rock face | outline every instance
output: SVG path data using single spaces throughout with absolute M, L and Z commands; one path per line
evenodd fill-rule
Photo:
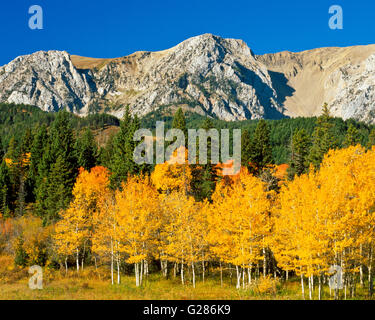
M 375 119 L 375 46 L 343 48 L 326 48 L 297 53 L 285 52 L 260 56 L 255 56 L 243 40 L 225 39 L 209 34 L 205 34 L 187 40 L 168 50 L 157 52 L 138 52 L 126 57 L 114 59 L 96 59 L 72 56 L 65 52 L 53 51 L 35 53 L 31 55 L 19 57 L 8 64 L 0 68 L 0 101 L 29 104 L 35 105 L 47 111 L 56 111 L 66 106 L 73 112 L 84 115 L 90 113 L 103 111 L 122 117 L 126 105 L 130 106 L 132 112 L 142 116 L 163 106 L 183 106 L 197 113 L 210 115 L 225 120 L 234 120 L 268 118 L 276 119 L 285 116 L 309 116 L 318 114 L 323 103 L 328 102 L 334 115 L 346 118 L 351 117 L 373 123 Z
M 78 72 L 72 63 L 69 54 L 65 52 L 53 51 L 47 52 L 37 52 L 31 55 L 19 57 L 0 69 L 0 101 L 5 101 L 13 103 L 19 103 L 35 105 L 46 111 L 57 111 L 64 107 L 68 107 L 71 111 L 76 112 L 87 104 L 92 99 L 94 89 L 94 85 L 91 87 L 85 73 Z
M 286 52 L 256 56 L 257 60 L 265 64 L 272 78 L 273 86 L 282 100 L 286 115 L 293 117 L 300 116 L 312 116 L 320 114 L 323 103 L 328 102 L 332 115 L 345 119 L 352 118 L 370 123 L 375 123 L 375 45 L 341 48 L 323 48 L 296 53 Z

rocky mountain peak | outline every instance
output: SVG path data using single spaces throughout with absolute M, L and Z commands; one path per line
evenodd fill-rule
M 125 57 L 113 59 L 99 59 L 71 56 L 65 51 L 42 51 L 16 58 L 8 64 L 0 68 L 0 101 L 35 105 L 46 111 L 56 111 L 65 107 L 75 113 L 83 115 L 94 112 L 106 112 L 122 117 L 126 105 L 129 105 L 132 112 L 142 116 L 163 106 L 181 106 L 192 111 L 226 120 L 234 120 L 268 118 L 279 118 L 285 116 L 310 116 L 319 114 L 323 103 L 328 101 L 333 115 L 345 118 L 351 117 L 373 123 L 375 119 L 375 88 L 373 84 L 375 79 L 375 46 L 362 46 L 343 48 L 323 48 L 296 53 L 286 51 L 274 54 L 255 55 L 243 40 L 226 39 L 210 34 L 203 34 L 186 40 L 172 48 L 158 52 L 138 52 Z

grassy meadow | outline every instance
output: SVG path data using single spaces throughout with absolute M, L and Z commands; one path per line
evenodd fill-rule
M 103 267 L 98 268 L 88 267 L 78 273 L 70 269 L 68 272 L 43 268 L 43 289 L 30 289 L 28 283 L 31 276 L 28 272 L 28 268 L 9 266 L 2 264 L 0 268 L 0 300 L 298 300 L 302 300 L 300 281 L 298 277 L 291 278 L 287 281 L 267 277 L 265 280 L 261 277 L 250 285 L 245 284 L 245 289 L 235 289 L 235 273 L 231 278 L 229 273 L 224 275 L 222 287 L 219 272 L 214 271 L 204 281 L 197 279 L 196 288 L 193 288 L 189 274 L 183 286 L 178 275 L 175 279 L 172 274 L 167 280 L 160 274 L 154 273 L 146 277 L 141 287 L 136 287 L 134 276 L 130 275 L 121 275 L 121 284 L 111 285 L 111 280 L 107 269 Z M 355 299 L 368 299 L 366 287 L 362 288 L 358 285 Z M 333 294 L 326 284 L 323 288 L 323 299 L 333 299 Z M 313 299 L 318 299 L 317 287 L 313 294 Z M 343 290 L 340 290 L 340 299 L 345 299 Z M 309 299 L 308 292 L 304 298 Z M 348 292 L 347 299 L 351 299 Z M 0 260 L 4 262 L 4 256 Z

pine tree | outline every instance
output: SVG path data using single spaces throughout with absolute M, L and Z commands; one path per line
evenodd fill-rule
M 296 175 L 300 176 L 302 174 L 306 172 L 309 166 L 308 158 L 309 152 L 310 142 L 310 138 L 305 130 L 306 129 L 299 129 L 293 134 L 292 141 L 292 149 L 290 166 L 288 174 L 291 179 Z
M 16 239 L 15 250 L 15 257 L 14 261 L 15 265 L 21 266 L 24 267 L 26 266 L 28 262 L 28 258 L 29 258 L 25 249 L 24 248 L 24 240 L 22 236 L 22 235 Z
M 44 223 L 50 223 L 54 221 L 58 218 L 59 210 L 66 208 L 70 200 L 74 182 L 78 172 L 78 166 L 74 147 L 75 143 L 74 135 L 70 123 L 69 113 L 65 111 L 62 111 L 57 114 L 55 121 L 53 122 L 50 130 L 49 141 L 43 155 L 42 162 L 38 168 L 39 174 L 37 190 L 36 204 L 37 214 L 43 217 Z
M 216 168 L 216 164 L 212 164 L 211 157 L 212 152 L 211 148 L 212 142 L 210 138 L 208 138 L 207 145 L 207 164 L 197 165 L 191 165 L 192 169 L 192 175 L 193 177 L 191 183 L 194 196 L 197 201 L 201 201 L 204 199 L 210 199 L 213 192 L 215 188 L 216 182 L 218 178 L 218 174 Z M 215 127 L 211 119 L 206 118 L 202 126 L 202 129 L 207 130 L 214 129 Z M 198 159 L 199 157 L 199 145 L 198 147 Z
M 59 218 L 59 214 L 60 210 L 67 208 L 72 198 L 72 187 L 67 188 L 66 186 L 73 186 L 74 182 L 74 178 L 72 178 L 70 169 L 61 155 L 57 159 L 56 163 L 52 164 L 51 170 L 48 177 L 46 181 L 46 189 L 41 189 L 45 194 L 44 204 L 45 206 L 45 210 L 42 214 L 44 224 L 50 224 L 57 221 Z
M 26 203 L 31 201 L 33 197 L 32 184 L 29 177 L 30 167 L 31 148 L 33 139 L 33 135 L 30 129 L 28 128 L 23 135 L 22 140 L 20 146 L 19 157 L 16 164 L 18 172 L 19 178 L 18 196 L 17 205 L 17 211 L 20 216 L 24 215 L 26 207 Z
M 4 161 L 3 160 L 5 153 L 3 142 L 3 139 L 0 135 L 0 161 Z
M 62 158 L 72 170 L 71 174 L 74 178 L 78 175 L 77 167 L 77 161 L 74 148 L 75 142 L 74 135 L 73 131 L 71 127 L 69 113 L 66 111 L 60 111 L 57 115 L 55 120 L 52 125 L 50 131 L 50 139 L 51 147 L 50 151 L 52 158 L 54 164 L 59 156 L 63 157 Z
M 9 207 L 12 212 L 14 213 L 17 206 L 17 202 L 18 194 L 20 186 L 20 178 L 21 174 L 20 170 L 19 161 L 21 157 L 20 148 L 17 148 L 17 143 L 14 137 L 12 137 L 9 142 L 7 151 L 4 157 L 5 161 L 8 165 L 8 169 L 10 182 L 8 191 L 10 195 L 9 203 L 11 204 Z
M 39 127 L 36 133 L 35 133 L 31 148 L 30 168 L 29 171 L 29 179 L 33 193 L 33 201 L 35 201 L 36 193 L 36 189 L 39 181 L 38 180 L 41 175 L 39 171 L 39 168 L 41 164 L 43 159 L 43 155 L 45 154 L 46 146 L 48 142 L 48 135 L 47 128 L 45 124 Z
M 182 109 L 180 107 L 175 114 L 173 120 L 172 124 L 172 128 L 182 130 L 185 136 L 185 147 L 187 147 L 187 143 L 188 133 L 186 125 L 186 121 L 184 113 Z
M 323 159 L 324 155 L 331 149 L 336 148 L 337 142 L 332 131 L 333 127 L 333 123 L 331 122 L 331 118 L 328 106 L 326 103 L 323 106 L 322 115 L 317 119 L 316 126 L 313 133 L 312 146 L 310 150 L 309 161 L 317 168 L 318 168 Z
M 344 147 L 354 146 L 360 143 L 360 135 L 358 129 L 352 124 L 350 124 L 347 131 L 343 144 Z
M 134 150 L 137 144 L 133 140 L 134 133 L 140 128 L 140 122 L 137 116 L 132 117 L 130 113 L 129 107 L 127 107 L 122 121 L 120 125 L 120 130 L 114 139 L 113 148 L 113 158 L 110 164 L 110 168 L 112 173 L 111 180 L 111 186 L 114 188 L 119 188 L 121 185 L 121 183 L 127 180 L 129 174 L 137 174 L 142 171 L 143 167 L 138 166 L 133 160 L 133 156 Z
M 250 150 L 249 154 L 250 166 L 251 167 L 250 172 L 256 175 L 259 175 L 267 165 L 272 164 L 272 149 L 270 141 L 270 130 L 268 125 L 265 120 L 261 119 L 257 126 L 251 143 Z
M 368 140 L 367 148 L 369 149 L 373 146 L 375 145 L 375 129 L 372 129 L 369 135 Z
M 83 167 L 84 169 L 89 170 L 97 165 L 98 150 L 92 131 L 88 128 L 86 128 L 83 134 L 77 139 L 75 148 L 76 150 L 78 165 L 79 167 Z
M 242 149 L 241 152 L 241 165 L 250 169 L 251 155 L 251 149 L 252 143 L 251 136 L 248 130 L 246 129 L 242 132 L 241 141 L 241 145 Z
M 1 215 L 6 216 L 4 217 L 9 216 L 11 207 L 11 186 L 10 175 L 9 170 L 5 162 L 6 161 L 2 161 L 0 168 L 0 211 Z
M 105 167 L 110 168 L 111 166 L 111 162 L 113 158 L 114 150 L 114 144 L 115 136 L 116 135 L 112 134 L 107 141 L 107 142 L 104 147 L 100 147 L 98 153 L 98 164 Z
M 7 151 L 5 154 L 5 158 L 9 159 L 13 161 L 16 161 L 18 157 L 18 151 L 16 146 L 16 142 L 14 137 L 12 137 L 9 142 L 8 146 Z

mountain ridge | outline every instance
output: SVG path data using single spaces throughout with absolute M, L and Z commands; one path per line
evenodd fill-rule
M 127 104 L 133 112 L 141 116 L 166 105 L 183 106 L 202 115 L 210 115 L 225 120 L 235 120 L 305 116 L 315 116 L 319 114 L 321 106 L 324 102 L 329 103 L 333 115 L 373 123 L 375 119 L 375 45 L 320 48 L 298 52 L 284 51 L 273 54 L 255 55 L 245 42 L 239 39 L 226 39 L 209 34 L 204 34 L 186 40 L 169 49 L 155 52 L 139 51 L 127 56 L 112 59 L 83 57 L 69 54 L 64 51 L 41 51 L 28 55 L 18 57 L 0 69 L 0 101 L 5 102 L 33 104 L 46 111 L 56 111 L 66 106 L 71 111 L 80 115 L 98 112 L 106 112 L 121 118 Z

